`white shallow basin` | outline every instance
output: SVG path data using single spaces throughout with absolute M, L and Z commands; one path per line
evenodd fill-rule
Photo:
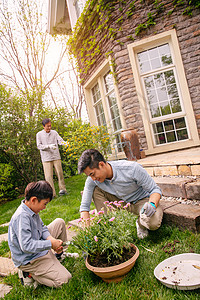
M 183 254 L 175 255 L 163 261 L 159 264 L 157 266 L 154 270 L 154 274 L 157 279 L 163 284 L 170 288 L 182 290 L 191 290 L 195 289 L 200 288 L 200 254 L 190 253 L 185 253 Z

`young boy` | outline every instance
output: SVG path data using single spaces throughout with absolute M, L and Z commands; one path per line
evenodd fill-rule
M 21 279 L 25 286 L 30 281 L 34 282 L 34 287 L 39 283 L 51 287 L 58 287 L 67 282 L 72 276 L 68 271 L 59 261 L 51 250 L 52 248 L 59 256 L 63 251 L 62 243 L 67 241 L 66 225 L 63 219 L 55 219 L 48 227 L 44 225 L 38 214 L 41 210 L 45 209 L 47 204 L 51 201 L 53 194 L 52 186 L 46 181 L 39 181 L 37 182 L 32 182 L 28 184 L 25 190 L 25 198 L 12 217 L 9 227 L 8 236 L 8 243 L 11 251 L 12 259 L 15 265 L 23 275 Z

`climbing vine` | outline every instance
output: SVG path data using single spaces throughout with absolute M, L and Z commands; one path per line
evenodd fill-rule
M 160 13 L 164 12 L 165 8 L 164 1 L 160 0 L 136 0 L 132 1 L 114 0 L 88 0 L 82 13 L 77 22 L 73 34 L 68 42 L 70 51 L 78 60 L 79 72 L 83 74 L 86 74 L 96 61 L 97 57 L 105 54 L 105 48 L 103 54 L 102 51 L 105 41 L 109 40 L 113 40 L 120 45 L 124 44 L 117 35 L 122 29 L 122 24 L 125 20 L 131 18 L 136 12 L 136 4 L 144 7 L 145 5 L 150 7 L 147 11 L 146 17 L 144 22 L 139 24 L 135 29 L 134 35 L 129 35 L 128 38 L 132 41 L 143 31 L 155 25 L 156 25 L 156 19 Z M 177 9 L 182 6 L 186 7 L 183 13 L 191 16 L 194 8 L 200 8 L 200 0 L 173 0 L 173 8 L 166 14 L 169 16 Z M 106 57 L 110 55 L 112 56 L 112 51 L 106 52 Z M 112 65 L 115 65 L 112 57 Z M 118 17 L 116 20 L 116 14 Z M 116 78 L 115 73 L 114 76 Z

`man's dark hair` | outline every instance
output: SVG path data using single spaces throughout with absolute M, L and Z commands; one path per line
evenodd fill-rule
M 48 199 L 49 198 L 51 202 L 53 195 L 53 190 L 49 182 L 45 181 L 39 181 L 37 182 L 32 182 L 28 184 L 25 190 L 25 198 L 28 202 L 29 201 L 31 197 L 37 197 L 38 201 L 39 202 L 44 199 Z
M 88 167 L 91 169 L 95 168 L 99 168 L 99 162 L 103 161 L 105 164 L 106 162 L 103 156 L 98 150 L 94 149 L 88 149 L 84 151 L 79 159 L 78 164 L 78 170 L 79 174 L 83 173 L 86 168 Z
M 42 120 L 42 125 L 44 126 L 48 123 L 52 121 L 48 118 L 46 118 Z

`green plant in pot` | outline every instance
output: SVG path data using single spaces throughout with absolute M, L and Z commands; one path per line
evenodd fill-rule
M 89 227 L 84 227 L 74 239 L 74 245 L 87 254 L 86 267 L 102 278 L 104 281 L 109 282 L 113 281 L 117 282 L 121 281 L 125 274 L 129 272 L 132 267 L 134 266 L 135 262 L 139 255 L 139 250 L 133 243 L 135 232 L 135 216 L 127 210 L 129 204 L 125 205 L 123 201 L 107 202 L 106 200 L 105 205 L 107 205 L 107 214 L 105 214 L 103 209 L 96 215 L 92 214 Z M 84 221 L 80 219 L 83 223 L 84 226 Z

